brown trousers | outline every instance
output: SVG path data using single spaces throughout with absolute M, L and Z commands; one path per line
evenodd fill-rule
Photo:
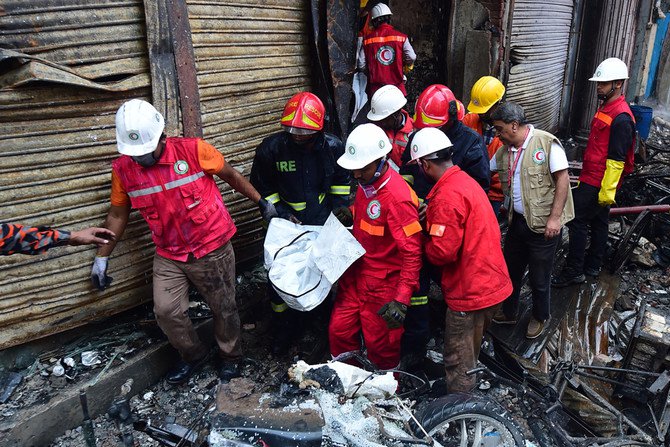
M 174 261 L 155 254 L 153 268 L 153 282 L 154 310 L 158 324 L 167 337 L 170 343 L 179 353 L 184 361 L 190 362 L 200 359 L 208 353 L 209 348 L 201 342 L 188 315 L 189 301 L 188 295 L 189 283 L 193 284 L 209 306 L 213 314 L 214 336 L 219 349 L 219 355 L 226 360 L 235 360 L 241 356 L 240 339 L 240 320 L 236 305 L 235 294 L 235 256 L 231 243 L 228 242 L 200 259 L 190 259 L 185 262 Z
M 470 391 L 476 384 L 476 375 L 467 376 L 466 372 L 475 368 L 479 354 L 483 335 L 501 304 L 497 304 L 490 307 L 474 311 L 460 312 L 447 309 L 446 316 L 444 356 L 447 389 L 449 393 L 466 392 Z

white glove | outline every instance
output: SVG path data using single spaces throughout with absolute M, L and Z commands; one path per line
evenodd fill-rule
M 112 278 L 106 275 L 107 268 L 108 264 L 108 257 L 102 257 L 96 256 L 92 267 L 91 274 L 91 279 L 95 287 L 102 291 L 111 284 Z

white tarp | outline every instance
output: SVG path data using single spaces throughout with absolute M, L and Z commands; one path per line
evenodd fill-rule
M 331 212 L 323 227 L 315 226 L 299 225 L 284 219 L 274 218 L 270 223 L 264 244 L 264 259 L 270 282 L 275 291 L 291 308 L 302 311 L 312 310 L 326 298 L 333 284 L 353 262 L 366 252 L 363 248 Z
M 357 72 L 353 75 L 352 86 L 355 100 L 354 109 L 351 116 L 351 122 L 354 122 L 358 114 L 363 107 L 368 101 L 368 97 L 366 92 L 367 82 L 367 76 L 361 72 Z

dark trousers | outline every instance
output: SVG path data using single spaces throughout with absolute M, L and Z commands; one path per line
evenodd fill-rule
M 492 318 L 500 307 L 500 303 L 496 305 L 475 311 L 463 312 L 454 311 L 447 309 L 446 315 L 445 332 L 444 359 L 447 388 L 448 393 L 469 392 L 476 383 L 476 375 L 466 375 L 467 371 L 474 369 L 479 355 L 482 338 Z
M 540 321 L 546 321 L 550 316 L 550 286 L 556 248 L 561 238 L 560 236 L 546 240 L 543 234 L 534 232 L 528 227 L 522 214 L 514 213 L 512 221 L 506 236 L 503 253 L 513 285 L 513 291 L 509 298 L 503 302 L 503 311 L 508 316 L 516 316 L 518 311 L 520 290 L 522 286 L 523 275 L 528 267 L 528 278 L 532 292 L 533 308 L 533 316 Z
M 598 270 L 602 265 L 607 249 L 609 206 L 603 207 L 598 204 L 598 198 L 599 188 L 581 182 L 578 187 L 572 191 L 574 204 L 575 218 L 567 224 L 569 232 L 569 249 L 566 263 L 567 267 L 579 274 L 583 273 L 585 267 Z M 588 254 L 586 251 L 587 239 L 590 233 L 590 240 Z

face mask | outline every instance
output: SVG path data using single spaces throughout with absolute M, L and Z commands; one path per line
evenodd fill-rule
M 146 168 L 153 166 L 158 160 L 154 159 L 153 152 L 150 152 L 150 153 L 139 156 L 134 156 L 132 157 L 134 161 L 135 161 L 142 166 Z

